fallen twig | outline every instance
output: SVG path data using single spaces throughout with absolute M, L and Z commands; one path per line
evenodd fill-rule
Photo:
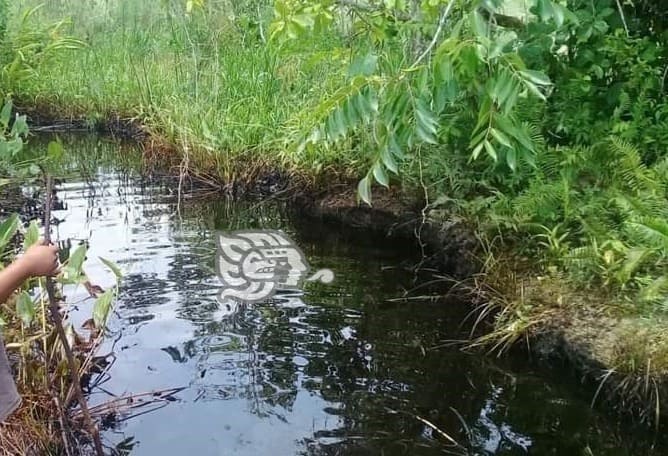
M 184 387 L 177 387 L 168 389 L 125 396 L 111 400 L 90 408 L 90 414 L 93 416 L 104 416 L 113 413 L 121 414 L 130 410 L 149 406 L 159 402 L 165 403 L 172 402 L 176 400 L 173 396 L 184 389 Z

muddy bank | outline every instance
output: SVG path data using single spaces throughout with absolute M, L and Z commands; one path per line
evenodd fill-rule
M 668 342 L 663 342 L 662 334 L 668 334 L 668 324 L 650 323 L 637 316 L 625 315 L 624 310 L 610 305 L 605 296 L 594 297 L 576 292 L 557 280 L 540 280 L 528 276 L 520 280 L 526 306 L 535 306 L 534 316 L 542 322 L 530 328 L 515 350 L 524 350 L 536 361 L 552 369 L 557 366 L 562 374 L 575 377 L 592 397 L 592 404 L 653 426 L 668 420 Z M 475 274 L 484 273 L 480 244 L 471 228 L 463 220 L 445 217 L 442 212 L 423 214 L 419 202 L 404 198 L 401 194 L 380 189 L 375 191 L 373 208 L 358 202 L 354 185 L 350 184 L 315 196 L 301 195 L 293 201 L 303 214 L 339 225 L 344 229 L 372 232 L 393 241 L 411 244 L 424 253 L 423 267 L 433 268 L 456 279 L 469 279 Z M 491 298 L 480 289 L 476 300 L 481 302 Z M 491 313 L 487 318 L 487 331 L 495 330 Z
M 473 229 L 462 220 L 439 211 L 425 212 L 419 196 L 404 194 L 396 190 L 374 189 L 372 208 L 358 201 L 355 182 L 336 177 L 319 180 L 328 182 L 326 188 L 320 188 L 298 175 L 274 168 L 268 163 L 248 164 L 249 171 L 236 182 L 223 182 L 212 173 L 198 173 L 190 169 L 184 179 L 176 176 L 181 156 L 177 147 L 152 134 L 135 119 L 118 115 L 93 123 L 78 119 L 60 119 L 34 110 L 30 115 L 33 132 L 48 132 L 95 131 L 141 144 L 147 164 L 172 174 L 172 189 L 182 185 L 185 198 L 195 188 L 208 190 L 209 197 L 270 198 L 285 201 L 305 223 L 314 218 L 338 225 L 343 229 L 376 234 L 391 241 L 409 245 L 423 253 L 424 260 L 419 266 L 436 269 L 456 279 L 466 279 L 483 271 L 480 244 Z M 526 303 L 544 313 L 542 323 L 531 328 L 527 347 L 535 358 L 545 363 L 562 366 L 581 381 L 599 403 L 605 401 L 607 407 L 626 413 L 630 411 L 649 423 L 658 417 L 668 414 L 668 372 L 657 369 L 660 360 L 655 361 L 638 347 L 632 348 L 638 352 L 629 354 L 628 334 L 633 334 L 641 348 L 655 338 L 642 328 L 640 318 L 611 315 L 603 310 L 596 312 L 597 305 L 563 305 L 568 300 L 581 304 L 576 295 L 561 289 L 564 284 L 552 283 L 548 286 L 529 279 L 542 292 L 526 295 Z M 489 329 L 493 329 L 491 315 Z
M 605 307 L 574 307 L 573 302 L 582 302 L 583 296 L 576 294 L 567 294 L 566 299 L 570 300 L 564 309 L 562 304 L 554 315 L 532 333 L 530 345 L 531 352 L 540 362 L 565 367 L 565 374 L 574 375 L 591 391 L 593 404 L 653 426 L 665 426 L 668 421 L 668 345 L 665 338 L 668 333 L 668 321 L 650 321 L 640 316 L 613 310 Z
M 306 216 L 341 225 L 345 229 L 351 229 L 370 232 L 394 241 L 414 245 L 416 249 L 421 249 L 425 257 L 421 266 L 438 269 L 458 279 L 464 279 L 480 271 L 481 265 L 478 259 L 479 247 L 473 231 L 461 220 L 453 219 L 445 221 L 438 221 L 421 212 L 420 202 L 401 195 L 395 191 L 378 188 L 374 190 L 372 207 L 358 201 L 355 186 L 351 184 L 337 187 L 317 195 L 302 194 L 295 196 L 292 204 Z
M 31 133 L 63 133 L 94 132 L 126 140 L 133 140 L 139 143 L 143 143 L 151 137 L 151 133 L 138 118 L 122 113 L 112 113 L 102 118 L 88 118 L 83 116 L 63 117 L 59 110 L 50 105 L 38 106 L 18 100 L 15 104 L 16 111 L 26 115 Z

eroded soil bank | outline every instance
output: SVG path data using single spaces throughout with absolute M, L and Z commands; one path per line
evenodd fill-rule
M 569 290 L 565 283 L 553 278 L 548 280 L 518 271 L 523 305 L 535 308 L 529 312 L 535 319 L 518 339 L 515 349 L 526 349 L 538 360 L 547 364 L 563 366 L 566 375 L 575 375 L 591 393 L 594 403 L 605 403 L 606 407 L 655 424 L 668 416 L 668 369 L 664 369 L 660 359 L 652 366 L 652 358 L 668 352 L 660 335 L 668 330 L 668 324 L 648 323 L 639 317 L 626 315 L 623 310 L 609 311 L 615 307 L 593 305 L 607 298 L 596 293 L 583 294 Z M 473 277 L 484 273 L 484 254 L 475 233 L 465 221 L 442 213 L 428 213 L 418 197 L 408 196 L 396 190 L 375 189 L 373 208 L 358 202 L 355 181 L 335 177 L 322 187 L 296 174 L 259 164 L 251 167 L 254 171 L 235 182 L 222 182 L 209 170 L 198 172 L 193 171 L 183 179 L 174 178 L 175 185 L 185 185 L 209 189 L 211 195 L 220 194 L 242 198 L 270 198 L 285 201 L 304 219 L 318 219 L 353 230 L 375 233 L 394 242 L 409 244 L 422 251 L 424 260 L 421 266 L 431 268 L 464 283 Z M 92 130 L 122 139 L 135 141 L 142 147 L 146 165 L 175 174 L 180 170 L 181 153 L 178 147 L 151 133 L 135 119 L 118 116 L 94 124 L 78 119 L 58 119 L 48 112 L 39 114 L 34 110 L 30 115 L 33 131 L 54 133 Z M 482 331 L 494 331 L 494 313 L 489 313 Z M 476 302 L 482 302 L 487 296 L 477 296 Z
M 522 304 L 536 309 L 517 316 L 517 320 L 534 318 L 512 349 L 529 351 L 528 355 L 543 364 L 563 367 L 563 375 L 574 376 L 592 395 L 592 403 L 653 425 L 663 422 L 668 418 L 668 371 L 662 369 L 660 358 L 653 367 L 652 360 L 668 351 L 662 335 L 668 331 L 668 325 L 647 321 L 607 302 L 601 306 L 602 301 L 613 298 L 595 292 L 585 293 L 572 290 L 564 282 L 554 278 L 535 277 L 526 272 L 518 272 L 515 285 L 523 289 L 512 292 L 521 296 Z M 416 249 L 422 249 L 425 259 L 421 266 L 435 269 L 461 283 L 467 292 L 479 293 L 474 300 L 478 302 L 497 298 L 487 294 L 483 288 L 468 284 L 474 275 L 484 274 L 484 256 L 474 232 L 463 220 L 423 213 L 418 201 L 402 200 L 401 195 L 380 189 L 375 192 L 373 207 L 358 203 L 353 184 L 317 195 L 300 195 L 293 201 L 304 215 L 341 225 L 345 228 L 373 232 L 397 242 L 413 244 Z M 490 313 L 481 331 L 495 331 L 494 313 Z M 509 299 L 508 307 L 518 305 Z

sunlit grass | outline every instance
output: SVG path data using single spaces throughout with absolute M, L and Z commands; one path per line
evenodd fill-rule
M 337 41 L 324 39 L 306 46 L 287 49 L 266 45 L 266 28 L 271 12 L 267 5 L 257 9 L 255 20 L 259 25 L 242 28 L 231 17 L 240 14 L 231 4 L 227 6 L 220 2 L 209 2 L 209 10 L 186 15 L 177 2 L 167 8 L 168 2 L 151 1 L 139 3 L 125 0 L 113 4 L 101 2 L 87 14 L 75 0 L 51 2 L 39 12 L 38 19 L 45 22 L 69 15 L 72 21 L 69 32 L 85 41 L 88 45 L 84 49 L 63 53 L 37 70 L 39 76 L 23 83 L 14 90 L 21 98 L 39 107 L 56 107 L 62 117 L 85 117 L 93 124 L 116 114 L 136 118 L 165 140 L 190 154 L 191 165 L 220 173 L 223 178 L 231 178 L 238 169 L 234 161 L 250 159 L 290 165 L 300 160 L 286 147 L 287 125 L 296 114 L 318 102 L 317 95 L 337 81 L 339 72 L 325 62 L 311 63 L 311 55 L 336 49 Z M 30 0 L 14 4 L 15 14 L 36 3 Z M 329 156 L 325 152 L 320 161 L 326 162 Z M 347 164 L 354 166 L 356 162 L 352 156 Z M 340 160 L 345 157 L 331 155 L 332 160 Z

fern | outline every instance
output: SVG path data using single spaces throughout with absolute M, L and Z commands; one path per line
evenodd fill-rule
M 668 219 L 655 217 L 644 217 L 629 223 L 638 228 L 638 233 L 640 234 L 647 244 L 657 249 L 661 249 L 664 253 L 668 254 Z
M 655 191 L 659 189 L 641 158 L 638 149 L 625 141 L 613 136 L 609 141 L 610 148 L 613 158 L 613 165 L 611 168 L 613 175 L 612 179 L 617 183 L 622 185 L 622 187 L 636 195 L 644 191 Z
M 640 292 L 640 296 L 643 301 L 657 303 L 666 300 L 666 295 L 668 295 L 668 275 L 662 275 L 651 281 L 652 282 L 647 285 L 641 288 Z
M 514 198 L 512 205 L 512 211 L 516 219 L 521 222 L 526 222 L 538 220 L 542 221 L 551 219 L 561 212 L 563 206 L 562 187 L 559 182 L 550 181 L 548 182 L 536 182 L 530 187 L 518 196 Z

